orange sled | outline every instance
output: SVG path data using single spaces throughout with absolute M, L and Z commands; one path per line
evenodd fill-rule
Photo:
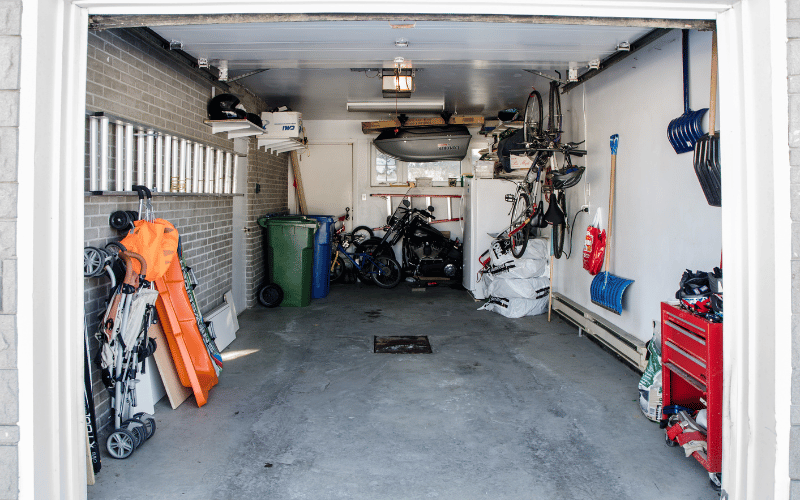
M 163 277 L 154 281 L 159 294 L 156 307 L 181 382 L 183 386 L 192 388 L 198 407 L 206 404 L 210 388 L 217 384 L 218 380 L 214 365 L 208 353 L 186 290 L 180 259 L 174 258 Z

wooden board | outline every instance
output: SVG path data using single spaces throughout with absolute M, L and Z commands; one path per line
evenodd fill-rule
M 290 155 L 290 160 L 296 188 L 296 195 L 298 206 L 298 213 L 302 215 L 307 214 L 307 209 L 300 171 L 299 158 L 297 151 L 292 151 Z
M 468 125 L 481 126 L 485 119 L 481 116 L 470 116 L 466 115 L 462 116 L 452 116 L 447 123 L 442 117 L 419 118 L 409 118 L 402 126 L 407 127 L 442 126 L 447 124 L 454 125 Z M 396 119 L 382 120 L 370 122 L 362 122 L 362 132 L 366 134 L 373 133 L 378 133 L 385 129 L 397 128 L 401 126 L 400 121 Z
M 171 406 L 174 410 L 193 393 L 191 388 L 185 387 L 181 384 L 169 347 L 168 342 L 162 329 L 160 323 L 155 323 L 149 328 L 148 335 L 155 339 L 158 347 L 153 355 Z

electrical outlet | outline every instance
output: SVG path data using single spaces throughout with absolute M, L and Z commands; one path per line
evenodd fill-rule
M 362 201 L 366 201 L 367 199 L 367 195 L 368 194 L 364 193 L 362 195 Z

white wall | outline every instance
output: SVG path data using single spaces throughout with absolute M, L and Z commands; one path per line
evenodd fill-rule
M 568 191 L 568 210 L 571 218 L 584 202 L 584 183 L 590 183 L 590 213 L 578 215 L 573 236 L 573 257 L 556 261 L 554 289 L 637 337 L 647 341 L 652 333 L 652 321 L 660 319 L 660 301 L 674 298 L 683 269 L 710 270 L 719 265 L 721 246 L 721 209 L 708 206 L 694 172 L 692 152 L 676 155 L 667 138 L 667 127 L 670 121 L 683 113 L 681 33 L 675 30 L 645 49 L 570 92 L 561 103 L 570 113 L 574 134 L 568 140 L 587 140 L 586 172 L 582 183 Z M 582 248 L 585 231 L 598 206 L 602 208 L 603 228 L 607 225 L 610 173 L 610 155 L 609 136 L 619 133 L 614 215 L 609 270 L 614 275 L 635 280 L 624 295 L 622 316 L 618 316 L 592 303 L 590 295 L 591 276 L 582 268 Z M 709 106 L 711 33 L 692 32 L 690 36 L 690 108 L 695 110 Z M 719 130 L 720 114 L 718 110 L 716 123 Z
M 369 196 L 376 193 L 403 194 L 408 188 L 370 187 L 371 143 L 377 134 L 363 134 L 360 120 L 348 120 L 346 121 L 304 121 L 309 144 L 310 154 L 314 154 L 314 143 L 353 143 L 353 183 L 353 207 L 351 207 L 352 222 L 348 228 L 364 225 L 375 228 L 386 224 L 387 204 L 385 198 Z M 452 239 L 456 238 L 463 239 L 459 222 L 436 223 L 437 230 L 449 231 Z M 434 216 L 441 219 L 447 218 L 447 198 L 434 198 L 430 201 L 435 208 Z M 462 188 L 435 187 L 422 192 L 434 194 L 461 194 Z M 461 217 L 460 199 L 452 199 L 452 218 Z M 479 136 L 473 139 L 469 147 L 484 147 L 485 138 Z M 464 172 L 471 172 L 471 162 L 467 157 L 461 167 Z M 423 199 L 413 201 L 413 207 L 423 208 L 425 203 Z M 350 172 L 329 172 L 330 175 L 350 175 Z M 395 198 L 395 207 L 400 198 Z M 290 191 L 290 201 L 294 192 Z M 366 193 L 366 201 L 361 200 Z M 478 129 L 472 128 L 473 134 Z

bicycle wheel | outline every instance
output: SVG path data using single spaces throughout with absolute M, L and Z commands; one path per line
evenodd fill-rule
M 372 229 L 366 226 L 357 226 L 352 232 L 352 242 L 357 245 L 375 236 Z
M 556 259 L 560 259 L 563 253 L 564 242 L 567 229 L 566 224 L 566 201 L 564 191 L 560 191 L 557 196 L 550 198 L 554 199 L 558 206 L 565 215 L 565 222 L 562 224 L 553 224 L 552 231 L 554 256 Z
M 550 81 L 549 98 L 548 123 L 548 135 L 551 141 L 559 144 L 561 131 L 562 121 L 561 104 L 559 88 L 559 83 L 555 81 Z
M 371 278 L 375 284 L 382 288 L 395 288 L 400 281 L 401 275 L 401 271 L 399 263 L 394 259 L 386 256 L 374 257 L 374 263 L 370 263 L 370 274 Z
M 344 274 L 345 266 L 344 259 L 337 255 L 336 260 L 331 267 L 330 276 L 330 282 L 337 282 L 343 278 Z
M 530 143 L 541 137 L 542 133 L 543 108 L 541 95 L 538 91 L 534 90 L 529 95 L 526 104 L 524 118 L 523 135 L 525 143 Z
M 516 198 L 512 206 L 510 228 L 512 231 L 524 223 L 531 213 L 531 202 L 528 194 L 523 189 L 518 189 Z M 516 258 L 520 258 L 526 249 L 529 233 L 529 226 L 527 223 L 525 227 L 511 235 L 511 245 L 512 255 Z
M 391 258 L 395 258 L 393 249 L 386 243 L 381 244 L 382 238 L 374 237 L 355 245 L 355 253 L 368 253 L 374 256 L 386 256 Z

